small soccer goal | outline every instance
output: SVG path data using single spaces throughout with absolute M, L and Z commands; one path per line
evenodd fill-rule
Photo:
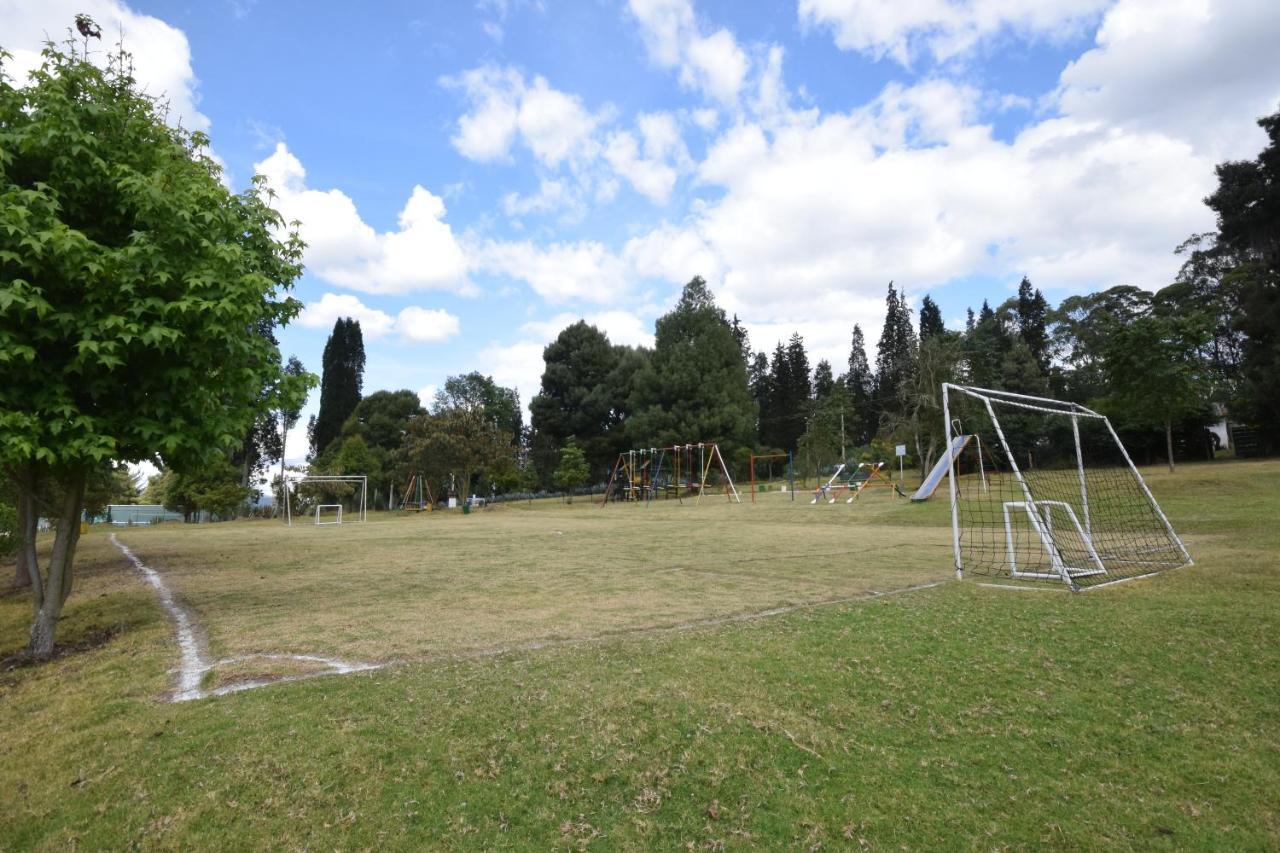
M 283 498 L 284 511 L 283 515 L 286 525 L 292 526 L 295 516 L 302 520 L 311 519 L 316 526 L 337 525 L 352 522 L 363 522 L 367 520 L 367 475 L 312 475 L 294 479 L 286 483 Z
M 948 474 L 955 567 L 959 578 L 966 572 L 1012 580 L 1062 583 L 1074 590 L 1146 576 L 1163 570 L 1191 564 L 1192 559 L 1131 460 L 1108 418 L 1080 404 L 967 386 L 942 385 L 948 446 L 960 448 L 951 458 Z

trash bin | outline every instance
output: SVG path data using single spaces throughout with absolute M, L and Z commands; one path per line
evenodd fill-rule
M 463 514 L 469 514 L 471 511 L 471 507 L 470 502 L 464 502 L 462 508 Z

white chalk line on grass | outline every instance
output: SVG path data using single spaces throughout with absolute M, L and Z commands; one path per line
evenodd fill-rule
M 180 652 L 179 685 L 171 700 L 178 702 L 223 695 L 273 684 L 327 675 L 337 675 L 376 669 L 383 665 L 347 661 L 316 655 L 274 653 L 254 654 L 221 659 L 210 663 L 206 661 L 196 637 L 193 618 L 177 601 L 159 573 L 144 563 L 112 533 L 110 537 L 113 544 L 130 560 L 156 592 L 162 606 L 176 624 Z M 204 675 L 213 668 L 256 659 L 288 660 L 324 664 L 328 669 L 319 672 L 265 679 L 258 679 L 234 683 L 206 691 L 200 686 Z
M 147 566 L 112 533 L 110 539 L 138 569 L 157 592 L 162 605 L 176 623 L 181 656 L 179 688 L 172 698 L 175 702 L 225 695 L 265 686 L 330 675 L 340 675 L 381 669 L 395 665 L 493 658 L 515 653 L 598 643 L 634 636 L 680 633 L 737 623 L 765 620 L 801 611 L 862 602 L 940 587 L 956 581 L 947 579 L 888 590 L 873 590 L 851 596 L 779 606 L 768 609 L 706 618 L 668 625 L 643 626 L 582 637 L 534 639 L 519 643 L 380 663 L 351 662 L 317 655 L 274 653 L 263 653 L 230 657 L 206 663 L 193 629 L 194 620 L 176 601 L 159 573 Z M 205 673 L 213 668 L 256 659 L 273 659 L 322 663 L 328 668 L 321 672 L 242 681 L 205 691 L 199 685 Z

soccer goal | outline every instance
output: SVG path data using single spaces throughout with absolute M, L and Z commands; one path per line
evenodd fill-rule
M 1190 555 L 1152 495 L 1107 417 L 1076 403 L 946 383 L 942 386 L 948 445 L 963 448 L 950 457 L 949 482 L 954 559 L 958 578 L 966 572 L 1015 580 L 1058 582 L 1076 590 L 1145 576 L 1192 563 Z M 977 440 L 956 441 L 966 435 Z
M 296 478 L 286 483 L 283 498 L 285 524 L 291 527 L 295 516 L 304 519 L 313 517 L 315 525 L 339 524 L 351 522 L 364 522 L 367 518 L 367 475 L 315 475 Z

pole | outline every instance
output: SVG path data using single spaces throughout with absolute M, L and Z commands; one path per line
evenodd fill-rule
M 794 465 L 792 451 L 788 450 L 788 471 L 790 498 L 793 503 L 795 500 L 795 488 Z
M 841 410 L 841 459 L 843 462 L 846 458 L 845 420 L 843 409 Z

